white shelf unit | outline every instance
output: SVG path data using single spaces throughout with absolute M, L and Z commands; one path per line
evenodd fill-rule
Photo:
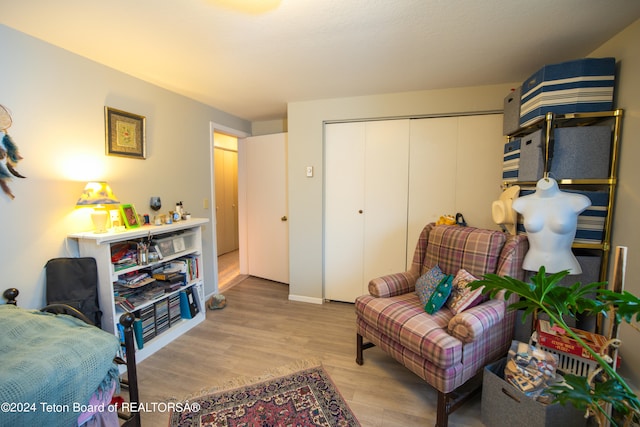
M 201 226 L 209 222 L 207 218 L 194 218 L 160 226 L 150 225 L 119 232 L 109 232 L 99 234 L 92 232 L 69 233 L 68 238 L 77 240 L 80 257 L 91 257 L 96 260 L 98 272 L 98 281 L 99 303 L 102 314 L 102 328 L 118 336 L 118 322 L 123 311 L 115 304 L 114 293 L 114 284 L 120 275 L 159 265 L 186 256 L 195 256 L 199 259 L 198 277 L 179 289 L 138 305 L 130 311 L 136 312 L 191 287 L 198 305 L 199 311 L 192 319 L 181 319 L 159 334 L 145 343 L 142 349 L 136 348 L 136 362 L 141 361 L 200 323 L 205 320 L 204 287 L 204 279 L 202 257 L 202 233 Z M 111 247 L 115 244 L 147 238 L 151 236 L 160 238 L 173 233 L 180 233 L 187 241 L 184 247 L 158 261 L 144 265 L 137 265 L 121 269 L 117 271 L 111 261 Z

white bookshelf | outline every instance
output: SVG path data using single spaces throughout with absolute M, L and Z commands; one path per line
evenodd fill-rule
M 198 262 L 197 275 L 180 288 L 153 299 L 138 304 L 128 310 L 136 313 L 180 292 L 191 289 L 198 307 L 198 313 L 190 319 L 181 318 L 171 323 L 170 327 L 144 343 L 143 349 L 136 349 L 136 362 L 141 361 L 200 323 L 205 320 L 204 287 L 204 267 L 202 261 L 202 226 L 210 221 L 205 218 L 193 218 L 159 226 L 149 225 L 124 231 L 97 234 L 92 231 L 68 234 L 68 238 L 75 239 L 78 243 L 80 257 L 93 257 L 96 261 L 98 272 L 98 283 L 99 303 L 102 314 L 102 328 L 118 336 L 118 326 L 119 318 L 124 312 L 116 303 L 114 296 L 114 284 L 120 275 L 146 269 L 186 257 L 191 257 Z M 111 258 L 113 245 L 143 240 L 151 237 L 156 241 L 160 239 L 179 239 L 179 244 L 174 252 L 164 256 L 161 260 L 143 265 L 135 265 L 116 270 Z

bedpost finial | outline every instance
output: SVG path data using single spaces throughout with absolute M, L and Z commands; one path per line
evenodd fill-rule
M 135 317 L 132 313 L 128 312 L 124 312 L 126 313 L 122 314 L 119 320 L 122 325 L 126 328 L 130 328 L 134 322 L 135 321 Z
M 19 292 L 17 288 L 10 288 L 6 290 L 5 290 L 3 294 L 3 297 L 7 300 L 7 304 L 17 305 L 16 299 L 19 294 Z

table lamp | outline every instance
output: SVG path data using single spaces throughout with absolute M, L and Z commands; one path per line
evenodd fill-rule
M 116 205 L 121 204 L 116 198 L 107 182 L 101 181 L 92 181 L 87 183 L 81 195 L 76 204 L 76 208 L 83 207 L 94 207 L 91 217 L 95 229 L 94 233 L 105 233 L 107 230 L 107 212 L 104 207 L 105 204 Z

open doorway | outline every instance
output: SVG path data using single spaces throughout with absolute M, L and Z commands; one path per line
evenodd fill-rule
M 218 290 L 221 292 L 237 283 L 245 277 L 240 276 L 239 255 L 239 223 L 238 200 L 238 137 L 215 131 L 213 135 L 213 149 L 215 201 L 216 229 L 216 242 L 218 258 Z
M 286 133 L 264 135 L 252 137 L 212 124 L 211 132 L 212 194 L 216 209 L 214 215 L 216 226 L 211 228 L 216 247 L 215 270 L 218 281 L 217 288 L 219 292 L 240 282 L 250 275 L 288 284 L 288 261 L 287 172 L 286 156 L 287 138 Z M 230 191 L 219 187 L 226 178 L 216 179 L 225 170 L 235 170 L 236 179 Z M 225 166 L 223 157 L 232 157 L 237 155 L 237 166 Z M 238 244 L 229 248 L 226 242 L 237 240 Z M 226 198 L 226 208 L 221 204 Z M 234 237 L 225 238 L 226 234 Z

